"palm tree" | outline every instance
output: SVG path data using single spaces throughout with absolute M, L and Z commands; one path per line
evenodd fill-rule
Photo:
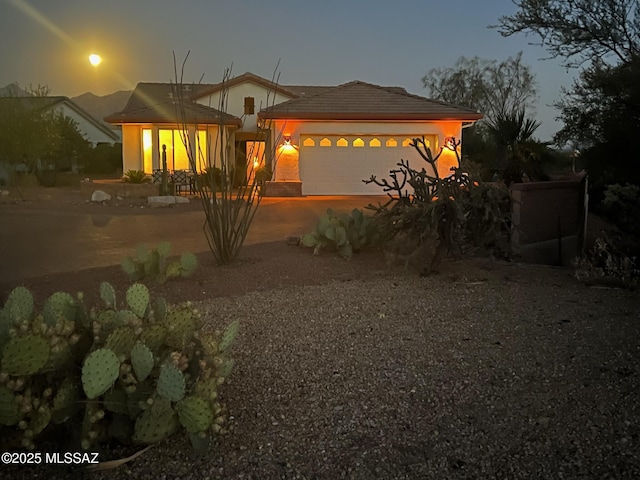
M 497 148 L 497 157 L 498 169 L 507 185 L 521 182 L 526 178 L 531 181 L 543 179 L 545 175 L 542 170 L 541 165 L 548 144 L 535 140 L 532 136 L 541 124 L 530 117 L 526 117 L 524 109 L 516 109 L 511 111 L 498 114 L 494 119 L 487 124 L 486 131 L 489 138 Z

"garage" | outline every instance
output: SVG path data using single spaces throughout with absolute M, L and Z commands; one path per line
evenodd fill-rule
M 420 132 L 413 135 L 394 136 L 380 135 L 300 135 L 299 169 L 303 195 L 374 195 L 383 193 L 380 187 L 373 184 L 366 184 L 361 180 L 368 179 L 373 175 L 379 178 L 388 178 L 390 170 L 397 168 L 397 163 L 402 159 L 409 160 L 414 168 L 427 167 L 426 163 L 409 144 L 412 138 L 421 137 Z M 429 145 L 435 145 L 435 136 L 425 136 Z

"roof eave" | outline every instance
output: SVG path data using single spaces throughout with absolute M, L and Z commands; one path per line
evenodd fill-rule
M 364 113 L 326 112 L 303 112 L 299 113 L 287 112 L 259 112 L 258 115 L 261 120 L 269 119 L 274 120 L 286 119 L 307 120 L 350 120 L 361 121 L 365 120 L 372 121 L 470 121 L 476 121 L 482 118 L 482 114 L 470 112 L 453 115 L 441 114 L 409 113 L 396 114 L 386 113 Z

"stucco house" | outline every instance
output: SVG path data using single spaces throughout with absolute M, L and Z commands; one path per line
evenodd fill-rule
M 435 153 L 452 137 L 459 139 L 463 128 L 483 117 L 478 112 L 411 94 L 401 87 L 387 87 L 356 81 L 336 86 L 279 85 L 251 73 L 246 73 L 219 84 L 180 85 L 181 93 L 170 83 L 139 83 L 122 111 L 106 117 L 105 121 L 122 127 L 123 147 L 123 170 L 143 170 L 148 173 L 160 167 L 162 146 L 166 146 L 168 169 L 189 169 L 189 162 L 181 136 L 180 124 L 188 124 L 188 135 L 198 151 L 198 170 L 220 162 L 219 148 L 214 146 L 220 129 L 224 129 L 228 143 L 227 158 L 237 166 L 258 165 L 263 152 L 273 152 L 265 158 L 274 170 L 273 181 L 287 187 L 286 194 L 316 195 L 380 194 L 379 187 L 361 182 L 371 176 L 386 177 L 401 158 L 420 166 L 427 165 L 409 144 L 413 138 L 424 136 Z M 438 162 L 439 173 L 448 174 L 456 153 L 445 148 Z M 186 99 L 184 112 L 180 114 L 175 97 L 181 95 Z M 220 111 L 221 95 L 225 108 Z

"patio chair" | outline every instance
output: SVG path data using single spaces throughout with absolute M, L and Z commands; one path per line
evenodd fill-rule
M 162 183 L 162 175 L 163 171 L 161 170 L 154 170 L 152 173 L 152 182 L 155 184 Z
M 175 189 L 175 194 L 180 195 L 182 191 L 186 191 L 191 194 L 193 190 L 190 176 L 188 175 L 187 171 L 183 170 L 176 170 L 173 174 L 173 182 Z

